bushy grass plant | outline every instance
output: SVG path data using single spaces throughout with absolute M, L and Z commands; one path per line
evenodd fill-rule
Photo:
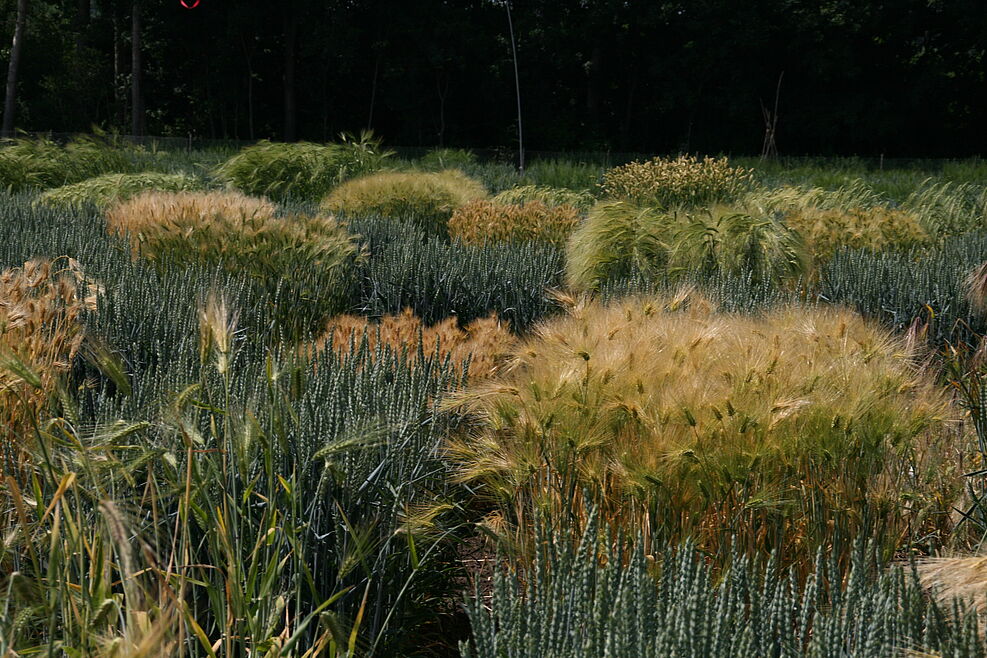
M 164 394 L 138 418 L 78 424 L 66 418 L 41 426 L 34 471 L 26 481 L 7 478 L 2 501 L 14 520 L 4 547 L 5 573 L 0 599 L 0 649 L 21 654 L 48 651 L 113 656 L 129 646 L 148 644 L 145 655 L 165 655 L 177 645 L 190 656 L 265 654 L 291 656 L 374 654 L 398 656 L 418 647 L 455 643 L 455 617 L 454 602 L 440 598 L 452 588 L 447 519 L 452 494 L 439 453 L 443 428 L 433 406 L 460 378 L 429 357 L 398 357 L 386 349 L 323 353 L 310 370 L 272 354 L 257 359 L 239 351 L 244 342 L 232 308 L 217 294 L 201 310 L 201 326 L 193 337 L 190 385 Z
M 74 139 L 64 146 L 43 138 L 34 139 L 22 138 L 9 141 L 0 148 L 0 186 L 10 192 L 57 187 L 108 173 L 130 172 L 133 168 L 132 161 L 123 149 L 98 137 L 83 137 Z
M 586 219 L 571 236 L 566 249 L 566 269 L 568 285 L 579 290 L 595 290 L 607 279 L 628 277 L 636 272 L 651 273 L 667 266 L 670 238 L 668 227 L 672 222 L 671 218 L 656 209 L 623 201 L 599 202 L 591 208 Z
M 903 207 L 916 214 L 927 232 L 935 236 L 948 236 L 987 228 L 987 188 L 983 184 L 947 182 L 936 182 L 930 179 L 915 187 L 903 203 Z
M 371 351 L 379 345 L 385 345 L 396 353 L 406 349 L 410 355 L 420 351 L 424 354 L 433 354 L 440 360 L 448 359 L 456 366 L 465 370 L 471 380 L 485 379 L 493 374 L 505 356 L 515 345 L 516 339 L 505 325 L 494 315 L 474 320 L 461 329 L 455 318 L 448 318 L 432 326 L 426 326 L 408 309 L 398 315 L 386 315 L 373 324 L 363 316 L 343 315 L 331 320 L 327 331 L 316 338 L 312 346 L 316 353 L 326 349 L 348 351 L 366 341 Z
M 298 331 L 315 328 L 326 318 L 345 309 L 352 299 L 354 267 L 361 254 L 353 236 L 335 219 L 322 216 L 274 216 L 274 208 L 269 202 L 231 193 L 146 193 L 114 206 L 107 212 L 107 225 L 111 232 L 129 239 L 133 254 L 154 261 L 164 267 L 198 262 L 220 266 L 232 272 L 246 274 L 262 289 L 273 292 L 280 289 L 285 293 L 283 321 Z
M 625 658 L 658 658 L 668 656 L 810 656 L 820 658 L 908 656 L 980 656 L 987 650 L 977 617 L 968 607 L 950 600 L 940 604 L 929 598 L 907 568 L 891 567 L 860 545 L 849 568 L 821 552 L 804 585 L 798 575 L 775 564 L 740 555 L 723 574 L 718 572 L 690 545 L 648 554 L 639 543 L 617 542 L 590 529 L 577 544 L 574 537 L 554 535 L 547 528 L 539 534 L 537 560 L 531 568 L 513 573 L 495 572 L 489 594 L 479 589 L 466 601 L 474 636 L 461 650 L 466 658 L 541 658 L 589 658 L 603 655 Z
M 580 210 L 587 210 L 596 200 L 588 190 L 575 190 L 566 188 L 541 185 L 523 185 L 505 190 L 496 195 L 493 200 L 498 203 L 509 204 L 523 204 L 534 201 L 540 202 L 550 206 L 570 205 Z
M 127 200 L 146 191 L 176 192 L 201 190 L 203 185 L 202 181 L 187 174 L 169 174 L 154 172 L 143 172 L 131 174 L 107 174 L 75 183 L 48 190 L 38 196 L 35 203 L 51 207 L 62 207 L 70 209 L 81 209 L 91 204 L 102 210 L 114 203 Z
M 380 144 L 371 138 L 367 140 L 348 140 L 341 144 L 317 144 L 308 142 L 290 143 L 276 143 L 264 141 L 244 149 L 215 169 L 217 177 L 248 195 L 266 196 L 277 201 L 295 200 L 304 201 L 318 201 L 343 180 L 379 170 L 390 153 L 380 149 Z
M 451 169 L 458 169 L 466 171 L 472 167 L 478 162 L 476 156 L 471 150 L 465 149 L 440 148 L 431 150 L 427 153 L 419 160 L 418 165 L 422 168 L 428 171 L 441 171 Z
M 646 162 L 634 162 L 612 168 L 603 174 L 602 194 L 610 198 L 654 205 L 664 208 L 684 207 L 693 208 L 734 201 L 754 186 L 752 170 L 731 166 L 726 158 L 705 158 L 700 160 L 692 156 L 681 156 L 674 159 L 657 157 Z
M 383 172 L 348 181 L 335 189 L 322 201 L 322 208 L 327 211 L 353 217 L 376 215 L 415 223 L 436 234 L 445 235 L 447 230 L 446 224 L 455 210 L 473 200 L 487 198 L 487 192 L 480 183 L 469 178 L 458 170 L 446 170 L 441 172 L 428 173 L 410 172 Z
M 498 242 L 532 240 L 563 244 L 578 224 L 580 219 L 579 212 L 575 207 L 567 205 L 551 206 L 539 201 L 532 201 L 522 204 L 508 204 L 494 201 L 478 200 L 469 202 L 455 211 L 449 221 L 448 230 L 451 237 L 468 244 L 480 244 Z
M 869 208 L 887 205 L 888 200 L 876 191 L 864 180 L 857 178 L 835 188 L 828 188 L 792 185 L 786 185 L 775 187 L 758 187 L 750 191 L 738 200 L 738 204 L 760 212 L 774 212 L 789 213 L 807 209 L 820 210 L 844 210 L 850 208 Z
M 591 208 L 586 219 L 570 237 L 567 247 L 567 282 L 575 289 L 585 291 L 597 289 L 609 279 L 620 279 L 640 273 L 654 277 L 678 278 L 697 271 L 709 274 L 750 272 L 755 278 L 770 280 L 790 280 L 798 278 L 806 268 L 804 248 L 799 236 L 770 215 L 754 216 L 726 207 L 715 207 L 709 210 L 670 213 L 625 201 L 602 201 Z
M 930 238 L 915 215 L 907 211 L 880 206 L 875 206 L 868 208 L 852 208 L 827 210 L 806 208 L 784 214 L 784 224 L 798 232 L 804 239 L 808 250 L 817 261 L 825 262 L 841 247 L 879 251 L 887 249 L 906 249 L 928 243 Z
M 29 450 L 35 436 L 35 424 L 40 422 L 52 398 L 58 393 L 62 376 L 72 368 L 74 359 L 79 352 L 85 335 L 83 320 L 86 312 L 96 310 L 98 286 L 87 280 L 79 264 L 71 259 L 27 261 L 22 267 L 4 269 L 0 274 L 0 428 L 0 456 L 3 460 L 3 472 L 11 473 Z
M 602 511 L 612 524 L 649 534 L 656 529 L 675 541 L 693 534 L 702 548 L 716 554 L 734 541 L 746 551 L 778 552 L 788 561 L 810 560 L 815 548 L 833 541 L 834 533 L 878 532 L 886 554 L 912 539 L 949 530 L 944 514 L 960 491 L 949 456 L 956 447 L 955 413 L 931 376 L 915 367 L 908 345 L 853 313 L 837 309 L 778 308 L 756 316 L 717 313 L 708 301 L 686 292 L 675 298 L 634 298 L 604 306 L 596 302 L 577 304 L 568 316 L 546 322 L 518 346 L 504 375 L 461 393 L 450 407 L 473 419 L 473 428 L 450 444 L 462 477 L 490 499 L 510 530 L 524 537 L 535 510 L 552 519 L 566 518 L 582 490 L 599 499 Z
M 525 169 L 522 182 L 528 184 L 568 189 L 579 191 L 596 188 L 600 184 L 605 168 L 601 165 L 558 158 L 540 159 L 529 162 Z

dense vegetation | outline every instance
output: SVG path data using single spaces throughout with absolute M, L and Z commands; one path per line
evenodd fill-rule
M 528 0 L 506 4 L 498 0 L 422 0 L 401 4 L 379 0 L 301 0 L 241 3 L 205 0 L 189 11 L 177 0 L 28 0 L 14 127 L 31 131 L 81 131 L 94 124 L 128 133 L 204 138 L 329 140 L 341 132 L 372 128 L 400 146 L 466 145 L 493 148 L 514 147 L 518 133 L 511 31 L 516 44 L 523 133 L 528 148 L 549 151 L 574 150 L 663 153 L 672 151 L 758 154 L 765 137 L 764 109 L 776 115 L 776 146 L 782 154 L 845 154 L 941 157 L 984 153 L 987 142 L 981 119 L 987 109 L 987 89 L 983 79 L 987 7 L 981 0 L 898 0 L 893 3 L 811 0 L 741 3 L 724 0 L 586 1 Z M 6 72 L 18 1 L 6 0 L 0 4 L 4 41 L 0 64 Z
M 987 528 L 987 416 L 982 335 L 987 334 L 987 171 L 976 162 L 937 163 L 937 169 L 871 169 L 858 162 L 658 158 L 609 169 L 575 160 L 535 160 L 522 175 L 510 165 L 446 149 L 419 159 L 400 158 L 368 135 L 342 142 L 179 153 L 129 146 L 101 137 L 60 144 L 24 139 L 0 146 L 0 447 L 4 481 L 0 490 L 0 655 L 133 656 L 433 656 L 896 655 L 980 656 L 987 652 L 982 629 L 987 572 L 979 555 Z

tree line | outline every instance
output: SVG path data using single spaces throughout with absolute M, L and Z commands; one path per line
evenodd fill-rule
M 808 154 L 846 154 L 904 156 L 967 156 L 987 147 L 987 134 L 981 126 L 987 105 L 987 4 L 981 0 L 768 0 L 742 3 L 729 0 L 341 0 L 204 0 L 189 10 L 178 0 L 0 0 L 4 30 L 3 70 L 8 71 L 2 130 L 74 132 L 97 126 L 125 133 L 249 140 L 264 138 L 330 140 L 340 132 L 371 128 L 393 145 L 497 147 L 515 146 L 521 129 L 529 149 Z

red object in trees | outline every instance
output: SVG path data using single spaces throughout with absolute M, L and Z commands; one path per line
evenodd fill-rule
M 182 6 L 188 9 L 194 9 L 200 4 L 201 0 L 192 0 L 191 5 L 185 0 L 179 0 Z

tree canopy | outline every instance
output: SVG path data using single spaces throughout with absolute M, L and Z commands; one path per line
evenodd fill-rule
M 987 4 L 980 0 L 766 0 L 758 3 L 721 0 L 513 0 L 511 8 L 516 39 L 525 140 L 528 149 L 760 153 L 764 137 L 764 109 L 773 110 L 778 91 L 777 150 L 783 154 L 845 154 L 911 156 L 967 156 L 987 147 L 982 117 L 987 109 Z M 132 128 L 133 11 L 140 9 L 141 94 L 147 134 L 243 139 L 277 138 L 323 140 L 369 127 L 396 146 L 510 147 L 518 135 L 514 72 L 505 3 L 499 0 L 283 0 L 277 2 L 206 0 L 190 11 L 177 0 L 30 0 L 17 87 L 16 128 L 31 131 L 86 131 L 93 125 L 128 133 Z M 18 1 L 1 0 L 4 71 L 10 54 Z

